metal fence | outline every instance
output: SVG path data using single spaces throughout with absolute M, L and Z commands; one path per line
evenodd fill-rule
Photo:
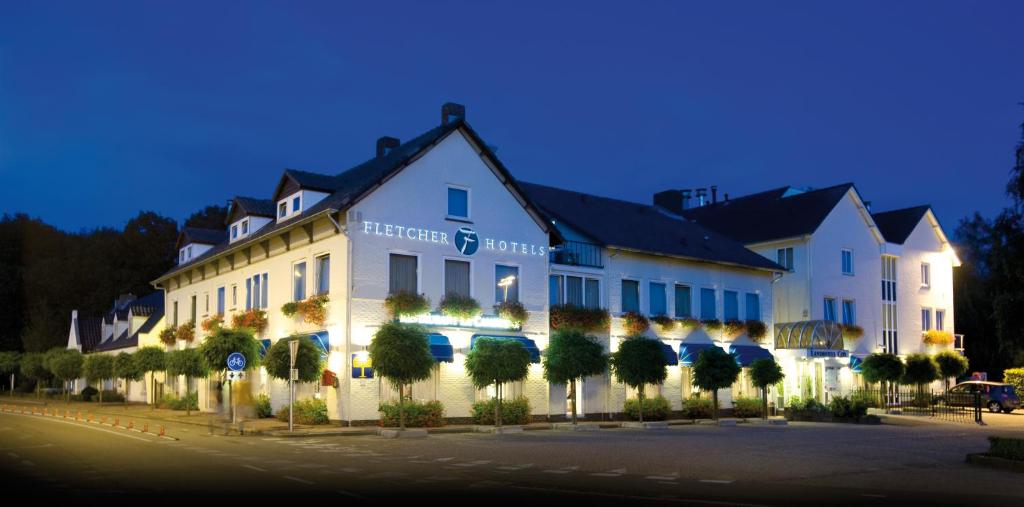
M 982 424 L 983 403 L 981 393 L 963 394 L 944 392 L 936 392 L 911 388 L 894 389 L 882 390 L 861 389 L 854 392 L 851 397 L 863 401 L 870 407 L 884 409 L 909 415 L 927 416 L 949 421 Z

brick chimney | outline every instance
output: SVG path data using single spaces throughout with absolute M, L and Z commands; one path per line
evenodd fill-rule
M 380 158 L 388 154 L 392 150 L 396 148 L 400 145 L 400 139 L 388 136 L 381 136 L 376 142 L 376 157 Z
M 451 122 L 457 119 L 465 119 L 465 107 L 464 105 L 452 102 L 448 102 L 443 105 L 441 109 L 441 125 L 447 125 Z

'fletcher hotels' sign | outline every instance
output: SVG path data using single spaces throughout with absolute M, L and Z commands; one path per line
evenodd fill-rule
M 430 229 L 367 221 L 363 221 L 362 226 L 363 234 L 395 238 L 412 241 L 447 245 L 452 244 L 462 255 L 472 255 L 482 248 L 489 251 L 541 256 L 547 255 L 548 250 L 547 246 L 487 237 L 481 238 L 474 230 L 468 227 L 460 227 L 453 236 L 445 232 Z

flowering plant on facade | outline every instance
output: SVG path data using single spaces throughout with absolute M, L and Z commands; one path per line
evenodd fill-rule
M 945 346 L 953 344 L 954 339 L 953 334 L 948 331 L 932 329 L 934 330 L 929 330 L 923 333 L 923 342 L 928 345 Z
M 845 339 L 852 340 L 856 340 L 862 337 L 864 333 L 863 328 L 857 325 L 853 324 L 843 324 L 841 326 L 842 334 Z
M 723 327 L 722 321 L 715 319 L 705 319 L 700 322 L 702 326 L 705 330 L 713 332 L 716 331 L 720 331 Z
M 684 333 L 688 333 L 700 327 L 701 327 L 701 323 L 698 319 L 691 317 L 685 317 L 683 318 L 677 319 Z
M 267 325 L 267 317 L 265 311 L 257 309 L 252 309 L 236 314 L 232 318 L 232 327 L 237 329 L 240 328 L 247 328 L 252 329 L 256 332 L 262 331 Z
M 176 341 L 176 328 L 173 326 L 168 326 L 163 329 L 159 334 L 160 341 L 166 345 L 174 345 Z
M 190 342 L 194 339 L 195 335 L 195 323 L 190 321 L 177 327 L 175 335 L 177 340 L 181 340 L 186 342 Z
M 325 325 L 327 310 L 326 305 L 329 301 L 328 295 L 324 294 L 320 294 L 301 301 L 285 303 L 281 309 L 282 313 L 287 317 L 291 317 L 297 314 L 301 316 L 302 320 L 308 323 L 320 326 Z
M 500 317 L 507 320 L 515 326 L 520 327 L 527 321 L 529 314 L 523 305 L 517 301 L 506 301 L 494 306 L 495 313 Z
M 205 319 L 201 322 L 201 326 L 204 331 L 208 333 L 214 332 L 223 326 L 224 319 L 223 315 L 215 315 Z
M 766 337 L 768 331 L 767 326 L 763 321 L 757 320 L 747 320 L 745 323 L 746 330 L 748 337 L 755 342 L 759 342 Z
M 628 336 L 634 336 L 641 335 L 649 329 L 650 323 L 646 317 L 639 313 L 630 311 L 622 314 L 623 324 L 623 328 Z
M 746 330 L 746 325 L 744 321 L 734 319 L 730 319 L 723 324 L 724 335 L 728 337 L 733 338 L 738 336 Z
M 394 319 L 404 316 L 415 316 L 425 314 L 430 311 L 430 304 L 429 300 L 425 295 L 404 291 L 400 291 L 392 294 L 389 294 L 385 300 L 385 306 L 390 316 Z
M 480 305 L 474 298 L 453 293 L 446 293 L 439 302 L 438 310 L 444 315 L 457 318 L 463 320 L 470 320 L 475 318 L 480 315 L 481 311 Z
M 550 319 L 550 327 L 554 330 L 578 329 L 587 332 L 603 332 L 608 330 L 610 323 L 610 314 L 606 309 L 596 308 L 586 308 L 573 305 L 556 305 L 549 308 Z
M 675 327 L 676 321 L 669 317 L 665 315 L 658 315 L 651 318 L 651 319 L 658 327 L 662 332 L 669 332 Z

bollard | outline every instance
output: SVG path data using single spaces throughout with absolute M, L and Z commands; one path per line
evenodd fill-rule
M 159 436 L 161 437 L 165 436 L 165 427 L 161 425 L 159 427 Z
M 132 430 L 134 426 L 134 423 L 131 421 L 129 421 L 127 427 L 128 430 Z
M 119 427 L 119 417 L 115 417 L 113 425 L 114 428 Z
M 146 423 L 144 423 L 142 431 L 144 433 L 148 433 L 148 422 Z
M 76 411 L 75 417 L 75 421 L 79 421 L 81 418 L 81 413 L 80 411 Z
M 88 413 L 87 416 L 87 422 L 91 423 L 93 420 L 93 415 L 90 413 Z
M 102 417 L 101 418 L 100 423 L 101 425 L 105 425 L 108 417 L 104 416 Z

